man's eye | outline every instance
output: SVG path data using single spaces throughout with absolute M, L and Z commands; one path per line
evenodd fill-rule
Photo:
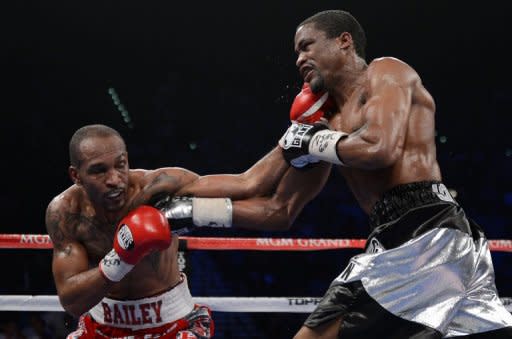
M 100 168 L 92 168 L 94 169 L 90 169 L 89 172 L 91 174 L 100 174 L 105 172 L 104 169 Z

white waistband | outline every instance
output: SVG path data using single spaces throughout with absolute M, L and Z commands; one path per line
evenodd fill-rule
M 134 330 L 152 328 L 167 324 L 182 318 L 192 311 L 194 307 L 194 303 L 188 287 L 186 276 L 182 273 L 183 281 L 170 290 L 157 296 L 127 301 L 104 298 L 88 312 L 94 320 L 101 324 L 119 328 L 128 328 Z

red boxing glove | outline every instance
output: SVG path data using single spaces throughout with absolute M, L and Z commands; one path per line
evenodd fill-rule
M 169 247 L 171 243 L 171 234 L 170 227 L 167 220 L 159 210 L 150 206 L 143 205 L 133 210 L 120 221 L 114 239 L 113 250 L 106 255 L 104 259 L 100 262 L 100 270 L 108 280 L 115 281 L 119 281 L 147 254 L 155 250 L 163 250 Z
M 120 221 L 114 240 L 114 249 L 119 255 L 122 260 L 130 264 L 137 264 L 145 255 L 154 250 L 162 250 L 167 248 L 171 243 L 171 237 L 170 228 L 167 220 L 159 210 L 150 206 L 144 205 L 137 208 L 132 211 Z
M 312 92 L 308 83 L 304 83 L 301 91 L 295 98 L 290 110 L 290 120 L 308 124 L 312 124 L 324 116 L 325 112 L 336 110 L 336 106 L 334 101 L 327 92 L 315 94 Z

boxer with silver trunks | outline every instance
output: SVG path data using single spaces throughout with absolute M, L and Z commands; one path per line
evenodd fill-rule
M 436 159 L 434 101 L 414 69 L 403 61 L 390 57 L 377 58 L 367 64 L 365 58 L 365 32 L 355 18 L 347 11 L 332 10 L 317 13 L 298 25 L 295 36 L 295 46 L 299 71 L 314 93 L 327 91 L 337 104 L 338 112 L 328 117 L 329 124 L 293 124 L 279 141 L 288 160 L 306 156 L 336 165 L 342 173 L 360 206 L 370 217 L 373 230 L 368 239 L 366 253 L 354 257 L 328 290 L 323 299 L 294 338 L 435 338 L 465 336 L 473 338 L 503 338 L 512 336 L 512 317 L 499 300 L 494 281 L 493 267 L 486 239 L 480 227 L 469 220 L 441 182 L 441 172 Z
M 441 172 L 436 156 L 435 131 L 435 103 L 415 70 L 403 61 L 390 57 L 377 58 L 367 63 L 365 57 L 365 31 L 350 13 L 339 10 L 329 10 L 315 14 L 298 25 L 295 35 L 296 64 L 311 94 L 321 98 L 327 93 L 335 104 L 335 109 L 312 115 L 306 107 L 308 121 L 294 121 L 279 142 L 285 158 L 292 166 L 272 189 L 259 196 L 248 195 L 233 203 L 233 223 L 238 226 L 257 230 L 284 230 L 289 228 L 304 206 L 319 193 L 327 181 L 332 164 L 341 172 L 360 206 L 371 217 L 373 230 L 368 240 L 367 252 L 353 258 L 343 272 L 332 283 L 321 303 L 296 334 L 295 339 L 320 338 L 436 338 L 463 336 L 473 338 L 512 338 L 512 317 L 500 302 L 495 286 L 492 261 L 484 234 L 478 226 L 469 220 L 441 182 Z M 216 197 L 222 176 L 202 176 L 179 193 L 199 197 Z M 260 160 L 262 168 L 280 168 L 284 159 Z M 231 196 L 230 188 L 222 190 L 222 196 Z M 303 115 L 292 110 L 292 117 Z M 321 116 L 328 121 L 317 121 Z
M 493 267 L 487 241 L 480 227 L 467 217 L 442 183 L 435 181 L 424 181 L 397 186 L 386 192 L 373 208 L 370 218 L 373 231 L 368 238 L 365 253 L 353 257 L 347 266 L 333 282 L 315 310 L 304 323 L 309 328 L 315 328 L 341 317 L 343 322 L 340 332 L 344 338 L 354 338 L 363 336 L 367 338 L 431 338 L 454 337 L 474 334 L 470 337 L 493 338 L 510 337 L 510 331 L 505 329 L 509 325 L 512 318 L 499 299 L 495 285 Z

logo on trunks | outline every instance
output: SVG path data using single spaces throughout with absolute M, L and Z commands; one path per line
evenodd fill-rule
M 355 266 L 355 265 L 351 260 L 343 272 L 335 279 L 343 282 L 347 280 L 351 274 Z
M 369 243 L 367 248 L 366 253 L 379 253 L 384 251 L 385 249 L 383 245 L 375 238 L 372 238 Z
M 438 196 L 440 200 L 448 202 L 456 203 L 452 197 L 449 191 L 445 185 L 441 183 L 442 184 L 432 184 L 432 189 L 434 193 Z
M 292 147 L 298 148 L 302 148 L 302 140 L 304 136 L 313 126 L 301 124 L 297 124 L 295 123 L 290 126 L 283 138 L 283 143 L 282 147 L 285 149 L 288 149 Z
M 104 323 L 113 324 L 135 325 L 148 324 L 156 324 L 162 322 L 161 312 L 162 300 L 157 300 L 156 302 L 136 304 L 128 304 L 108 303 L 102 302 L 101 304 L 103 312 L 103 319 Z
M 126 250 L 132 250 L 134 247 L 134 242 L 132 234 L 129 228 L 126 224 L 123 224 L 120 228 L 117 234 L 117 238 L 118 242 L 123 249 Z

